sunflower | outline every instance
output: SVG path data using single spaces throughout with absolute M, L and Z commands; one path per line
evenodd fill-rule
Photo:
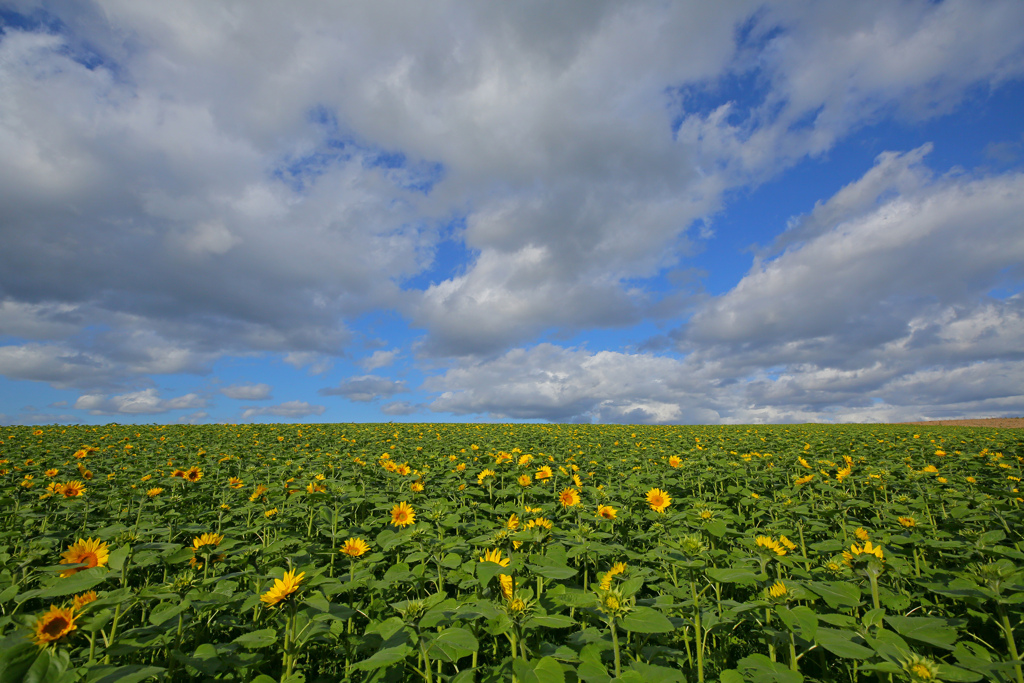
M 244 486 L 244 482 L 240 478 L 236 477 L 230 477 L 228 481 L 229 486 L 234 489 L 242 488 Z
M 492 549 L 485 552 L 483 556 L 479 558 L 479 562 L 492 562 L 504 567 L 508 566 L 510 562 L 510 558 L 503 558 L 500 549 Z
M 524 487 L 529 486 L 532 482 L 532 477 L 528 474 L 523 474 L 518 477 L 517 481 L 520 486 Z
M 197 551 L 204 546 L 210 546 L 217 547 L 224 539 L 224 534 L 218 534 L 207 532 L 193 539 L 193 551 Z
M 97 539 L 79 539 L 64 552 L 60 564 L 82 564 L 86 566 L 69 568 L 61 573 L 61 577 L 68 577 L 84 569 L 106 565 L 109 557 L 109 550 L 107 544 Z
M 788 551 L 795 551 L 798 546 L 784 535 L 780 535 L 779 539 L 779 543 L 786 547 Z
M 671 497 L 665 492 L 657 488 L 651 488 L 646 494 L 646 499 L 652 510 L 662 514 L 672 502 Z
M 910 528 L 916 527 L 917 525 L 915 518 L 911 517 L 903 516 L 898 517 L 898 521 L 903 527 Z
M 612 582 L 614 577 L 625 572 L 627 568 L 626 562 L 619 562 L 614 564 L 606 573 L 599 575 L 600 587 L 603 590 L 610 590 L 612 586 Z
M 185 471 L 184 471 L 180 469 L 174 469 L 171 474 L 170 476 L 173 478 L 179 478 L 184 477 Z
M 505 527 L 510 530 L 514 530 L 519 528 L 520 524 L 520 520 L 517 514 L 512 513 L 505 523 Z
M 164 491 L 164 489 L 159 487 L 155 487 L 147 490 L 146 494 L 150 499 L 155 497 Z
M 783 556 L 787 554 L 786 548 L 778 541 L 769 536 L 760 535 L 755 538 L 755 542 L 758 547 L 765 548 L 778 556 Z
M 265 518 L 269 519 L 270 518 L 277 514 L 278 514 L 278 510 L 275 506 L 274 508 L 267 510 L 264 514 Z
M 549 520 L 541 517 L 531 520 L 524 525 L 528 529 L 537 527 L 541 527 L 547 530 L 551 530 L 553 527 L 553 523 Z
M 424 491 L 424 486 L 420 481 L 415 481 L 410 484 L 410 488 L 412 492 L 420 492 Z
M 269 488 L 261 484 L 260 483 L 249 498 L 250 502 L 254 502 L 269 491 Z
M 867 531 L 862 527 L 858 527 L 854 533 L 857 538 L 861 541 L 866 543 L 869 539 L 869 535 Z
M 606 505 L 599 505 L 596 515 L 606 520 L 615 520 L 617 515 L 617 511 L 613 507 Z
M 482 485 L 487 477 L 494 477 L 496 473 L 492 470 L 488 469 L 483 469 L 477 476 L 478 485 Z
M 546 465 L 540 468 L 536 471 L 534 476 L 538 481 L 542 481 L 550 478 L 554 475 L 550 467 Z
M 203 476 L 203 472 L 200 468 L 196 466 L 192 466 L 182 474 L 183 479 L 192 483 L 198 482 Z
M 682 463 L 682 459 L 678 456 L 670 456 L 668 460 L 668 465 L 674 468 L 678 468 Z
M 794 485 L 802 485 L 808 483 L 813 480 L 815 474 L 809 474 L 794 480 Z
M 273 607 L 277 605 L 288 598 L 297 591 L 305 576 L 304 572 L 297 574 L 294 569 L 284 573 L 283 579 L 275 579 L 271 588 L 259 598 L 259 599 L 269 607 Z
M 571 507 L 577 505 L 580 501 L 579 492 L 572 488 L 566 488 L 559 493 L 559 501 L 563 507 Z
M 404 501 L 392 507 L 391 514 L 391 525 L 402 527 L 415 523 L 415 512 L 412 506 Z
M 396 466 L 395 472 L 400 475 L 405 476 L 409 475 L 412 471 L 411 467 L 407 464 L 403 463 L 403 464 Z
M 44 472 L 45 476 L 46 476 L 50 478 L 54 477 L 58 475 L 59 471 L 56 469 L 50 468 L 52 469 L 48 469 Z
M 789 591 L 781 580 L 777 580 L 771 587 L 765 589 L 769 598 L 778 599 L 785 597 Z
M 851 544 L 850 551 L 843 551 L 843 558 L 847 565 L 852 565 L 854 559 L 859 559 L 863 556 L 872 556 L 876 558 L 880 561 L 884 561 L 883 549 L 881 545 L 873 546 L 869 539 L 862 547 L 855 544 Z
M 73 600 L 72 609 L 77 611 L 83 608 L 87 605 L 98 599 L 98 596 L 95 590 L 91 590 L 84 593 L 74 596 Z
M 80 497 L 84 495 L 85 491 L 87 490 L 83 482 L 76 480 L 72 480 L 62 485 L 60 492 L 66 498 Z
M 364 554 L 370 549 L 368 544 L 362 538 L 348 538 L 345 542 L 340 550 L 340 552 L 354 558 L 358 557 Z
M 49 611 L 38 618 L 34 627 L 34 639 L 37 645 L 43 647 L 64 637 L 77 628 L 75 624 L 75 617 L 73 608 L 60 608 L 51 604 Z

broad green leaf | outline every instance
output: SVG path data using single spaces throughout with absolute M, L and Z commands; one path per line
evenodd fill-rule
M 861 595 L 860 590 L 856 585 L 838 582 L 816 582 L 812 581 L 805 584 L 808 589 L 822 598 L 833 609 L 859 606 L 861 602 Z
M 619 622 L 622 628 L 637 633 L 666 633 L 674 630 L 675 628 L 671 621 L 662 613 L 650 607 L 638 606 L 632 611 L 625 615 Z
M 948 621 L 942 618 L 924 617 L 886 616 L 885 621 L 895 630 L 904 637 L 927 643 L 931 645 L 945 649 L 951 649 L 957 638 L 957 631 L 948 625 Z
M 161 676 L 166 669 L 160 667 L 133 665 L 127 666 L 101 666 L 90 669 L 86 678 L 87 683 L 137 683 Z
M 402 661 L 413 652 L 412 648 L 408 645 L 405 644 L 387 648 L 380 650 L 368 659 L 359 662 L 354 665 L 354 668 L 362 670 L 373 670 L 390 666 Z
M 571 626 L 575 623 L 573 619 L 565 615 L 553 614 L 555 615 L 537 615 L 530 618 L 524 623 L 524 628 L 530 629 L 533 628 L 567 628 Z
M 874 655 L 874 651 L 866 646 L 858 644 L 854 641 L 862 639 L 853 631 L 819 626 L 816 630 L 815 639 L 823 648 L 842 658 L 855 659 L 859 660 L 868 658 Z
M 744 567 L 722 568 L 716 568 L 712 567 L 705 570 L 708 577 L 720 583 L 729 583 L 752 584 L 757 582 L 757 575 L 749 569 Z
M 477 650 L 479 646 L 477 640 L 470 630 L 459 627 L 450 627 L 430 636 L 427 648 L 427 654 L 432 659 L 440 659 L 446 662 L 456 662 L 463 657 L 470 655 Z
M 277 642 L 277 633 L 276 629 L 268 628 L 250 632 L 236 638 L 232 642 L 248 649 L 256 649 L 269 646 Z
M 766 656 L 762 654 L 754 654 L 737 661 L 737 668 L 747 680 L 756 681 L 760 683 L 801 683 L 804 679 L 800 673 L 792 671 L 782 663 L 773 662 Z

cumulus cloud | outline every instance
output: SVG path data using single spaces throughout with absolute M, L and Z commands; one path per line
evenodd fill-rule
M 242 413 L 242 419 L 250 419 L 255 417 L 270 416 L 283 417 L 291 419 L 298 419 L 314 415 L 322 415 L 326 409 L 324 406 L 311 404 L 305 401 L 293 400 L 272 406 L 250 407 L 245 408 Z
M 270 385 L 263 383 L 258 383 L 254 384 L 241 384 L 228 386 L 221 389 L 221 393 L 230 398 L 240 400 L 263 400 L 270 399 L 272 389 Z
M 399 349 L 392 349 L 390 350 L 378 350 L 360 362 L 361 365 L 366 371 L 371 372 L 376 369 L 389 366 L 391 365 L 399 354 Z
M 156 389 L 151 388 L 135 392 L 112 396 L 89 394 L 79 396 L 73 408 L 87 411 L 93 415 L 108 415 L 119 414 L 134 415 L 157 414 L 175 410 L 201 408 L 207 406 L 207 400 L 193 393 L 170 399 L 161 398 Z
M 396 311 L 425 334 L 416 347 L 422 358 L 453 358 L 446 380 L 462 388 L 440 402 L 458 412 L 474 404 L 503 415 L 553 414 L 598 419 L 698 420 L 700 407 L 653 382 L 648 403 L 593 368 L 569 373 L 604 387 L 600 401 L 550 397 L 547 404 L 515 399 L 505 408 L 460 373 L 491 372 L 515 346 L 530 346 L 545 334 L 626 326 L 673 311 L 650 282 L 686 264 L 710 236 L 714 217 L 736 191 L 762 183 L 803 159 L 825 155 L 853 131 L 889 116 L 912 122 L 948 113 L 980 88 L 995 88 L 1024 74 L 1024 6 L 1015 0 L 923 2 L 796 3 L 616 2 L 391 4 L 318 3 L 300 7 L 181 0 L 171 13 L 162 3 L 43 3 L 19 0 L 0 41 L 0 335 L 0 374 L 79 389 L 106 401 L 154 374 L 206 374 L 225 356 L 271 356 L 317 376 L 360 341 L 359 320 L 370 311 Z M 921 165 L 928 148 L 885 154 L 870 174 L 795 221 L 733 291 L 700 307 L 690 325 L 673 333 L 682 350 L 738 382 L 774 365 L 864 373 L 884 350 L 907 344 L 952 348 L 950 321 L 980 321 L 979 293 L 999 279 L 1019 280 L 1019 240 L 1012 233 L 1022 183 L 1017 175 L 933 179 Z M 330 390 L 358 401 L 392 397 L 404 384 L 370 375 Z M 398 351 L 378 351 L 360 363 L 368 374 L 392 364 Z M 623 363 L 660 368 L 658 355 L 621 354 Z M 453 267 L 441 256 L 446 241 L 466 256 Z M 720 416 L 733 415 L 741 402 L 707 408 Z M 990 245 L 967 237 L 976 220 Z M 991 157 L 1008 158 L 1010 147 L 990 149 Z M 545 353 L 520 348 L 533 361 Z M 736 96 L 732 82 L 751 84 Z
M 395 394 L 409 391 L 404 381 L 396 381 L 374 375 L 364 375 L 366 376 L 353 377 L 343 381 L 336 387 L 323 388 L 318 391 L 319 395 L 330 396 L 334 395 L 343 396 L 353 401 L 368 402 L 383 398 L 389 398 Z

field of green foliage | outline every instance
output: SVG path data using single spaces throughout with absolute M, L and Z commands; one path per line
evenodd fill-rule
M 1018 491 L 1024 458 L 1024 430 L 898 426 L 775 426 L 667 427 L 550 425 L 344 424 L 0 428 L 0 681 L 405 681 L 634 682 L 689 681 L 1023 681 L 1019 649 L 1024 643 L 1024 494 Z

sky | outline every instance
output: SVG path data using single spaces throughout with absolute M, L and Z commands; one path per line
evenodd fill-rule
M 1024 415 L 1024 6 L 1020 0 L 692 2 L 590 0 L 277 2 L 254 0 L 0 0 L 0 424 L 327 422 L 569 422 L 676 424 L 871 422 Z

